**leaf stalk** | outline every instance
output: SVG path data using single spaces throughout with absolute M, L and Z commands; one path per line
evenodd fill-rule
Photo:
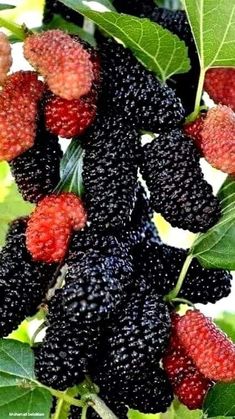
M 177 282 L 174 288 L 170 292 L 170 293 L 165 296 L 164 299 L 165 301 L 170 302 L 175 299 L 176 299 L 181 289 L 185 278 L 187 274 L 189 268 L 192 261 L 193 257 L 190 253 L 185 260 Z

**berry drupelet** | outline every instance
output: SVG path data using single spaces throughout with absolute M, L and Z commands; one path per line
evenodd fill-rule
M 34 146 L 24 153 L 10 162 L 11 170 L 20 192 L 25 200 L 34 203 L 36 203 L 45 196 L 52 192 L 57 185 L 60 179 L 60 160 L 62 157 L 62 151 L 58 142 L 58 138 L 48 132 L 44 127 L 42 121 L 38 127 L 36 139 Z
M 27 219 L 19 219 L 12 223 L 6 239 L 6 244 L 2 250 L 0 256 L 0 289 L 1 293 L 0 304 L 0 336 L 7 336 L 13 330 L 28 316 L 33 315 L 36 311 L 38 306 L 42 301 L 44 296 L 56 270 L 56 265 L 39 263 L 34 262 L 27 251 L 25 241 L 25 234 Z
M 134 254 L 134 261 L 135 277 L 144 278 L 149 288 L 156 292 L 157 294 L 162 296 L 167 294 L 173 289 L 177 282 L 181 270 L 187 255 L 187 251 L 183 249 L 179 249 L 165 245 L 161 245 L 152 243 L 147 246 L 143 244 L 138 245 Z M 230 294 L 232 276 L 228 271 L 219 269 L 207 269 L 201 266 L 197 260 L 193 259 L 189 268 L 178 297 L 184 298 L 194 303 L 200 303 L 205 304 L 209 303 L 214 303 Z
M 176 96 L 174 91 L 166 85 L 162 85 L 157 79 L 154 74 L 147 70 L 142 65 L 133 55 L 130 50 L 111 40 L 105 40 L 100 43 L 100 50 L 101 62 L 103 73 L 103 84 L 102 88 L 103 96 L 103 106 L 112 108 L 114 113 L 120 114 L 126 120 L 128 124 L 132 123 L 134 126 L 148 131 L 157 132 L 162 128 L 172 129 L 182 122 L 184 115 L 184 111 L 181 102 Z
M 179 129 L 167 133 L 163 132 L 154 140 L 143 147 L 143 161 L 141 167 L 142 174 L 151 193 L 151 200 L 154 210 L 161 213 L 172 226 L 187 229 L 193 232 L 197 232 L 206 231 L 218 221 L 220 214 L 219 202 L 217 198 L 213 196 L 212 188 L 204 179 L 202 170 L 199 162 L 200 156 L 191 139 L 185 136 Z
M 88 130 L 83 139 L 85 151 L 83 166 L 83 177 L 85 192 L 85 202 L 88 214 L 88 219 L 91 223 L 92 227 L 102 230 L 109 228 L 118 228 L 126 225 L 130 218 L 134 205 L 135 191 L 137 180 L 137 161 L 136 154 L 140 146 L 138 134 L 135 129 L 131 129 L 120 117 L 112 115 L 104 115 L 98 117 L 93 126 Z

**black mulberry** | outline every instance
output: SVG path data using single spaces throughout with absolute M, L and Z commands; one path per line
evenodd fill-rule
M 105 320 L 114 314 L 122 300 L 124 291 L 131 284 L 132 276 L 132 265 L 127 261 L 114 256 L 105 257 L 93 249 L 85 253 L 77 253 L 77 263 L 70 264 L 65 278 L 65 286 L 57 291 L 49 306 L 49 321 L 52 322 L 56 320 L 59 310 L 62 315 L 74 322 L 81 322 L 95 324 L 101 320 Z
M 98 118 L 96 122 L 84 139 L 85 154 L 83 168 L 83 178 L 85 190 L 85 200 L 88 213 L 88 219 L 95 228 L 104 229 L 112 227 L 115 228 L 125 225 L 130 219 L 134 204 L 135 191 L 137 180 L 137 170 L 136 149 L 139 150 L 139 142 L 138 133 L 133 129 L 129 128 L 121 118 L 112 116 L 112 117 L 106 115 Z
M 147 295 L 140 293 L 133 296 L 125 306 L 123 306 L 121 312 L 115 321 L 115 323 L 111 328 L 111 334 L 107 346 L 108 349 L 107 362 L 115 375 L 116 374 L 122 379 L 129 380 L 135 375 L 141 375 L 149 364 L 155 364 L 162 356 L 168 344 L 171 325 L 168 309 L 165 303 L 156 295 Z
M 101 63 L 103 72 L 103 95 L 104 107 L 113 108 L 114 112 L 123 116 L 129 124 L 131 123 L 141 129 L 154 132 L 158 132 L 162 128 L 170 130 L 180 124 L 184 117 L 184 111 L 181 102 L 176 96 L 174 91 L 166 85 L 162 85 L 153 74 L 146 69 L 138 62 L 130 51 L 114 41 L 109 40 L 101 43 L 100 48 Z
M 187 255 L 187 250 L 180 249 L 165 245 L 159 245 L 153 244 L 146 247 L 140 245 L 136 251 L 136 256 L 134 257 L 135 275 L 137 277 L 144 278 L 147 284 L 149 289 L 161 296 L 168 294 L 173 289 L 177 282 L 181 270 Z M 207 269 L 201 266 L 197 260 L 193 259 L 189 268 L 178 297 L 184 298 L 194 303 L 202 303 L 200 304 L 214 303 L 223 298 L 228 296 L 231 290 L 231 284 L 232 276 L 228 271 L 219 269 Z
M 41 346 L 35 350 L 35 370 L 37 378 L 44 384 L 61 390 L 65 389 L 81 382 L 84 378 L 84 374 L 91 374 L 94 369 L 94 364 L 98 362 L 98 358 L 101 348 L 101 333 L 98 327 L 94 329 L 91 325 L 87 328 L 79 322 L 76 326 L 60 319 L 56 322 L 49 326 L 46 332 L 46 336 Z
M 187 137 L 179 130 L 174 130 L 169 133 L 163 133 L 157 138 L 143 147 L 143 163 L 141 169 L 144 178 L 151 193 L 151 202 L 156 212 L 160 212 L 166 220 L 170 222 L 172 226 L 187 229 L 193 232 L 197 232 L 206 231 L 218 221 L 220 214 L 219 202 L 217 198 L 213 196 L 212 187 L 204 180 L 203 173 L 200 167 L 199 160 L 200 156 L 191 139 Z
M 62 156 L 62 152 L 60 146 L 56 137 L 48 133 L 42 126 L 38 131 L 37 137 L 35 145 L 23 154 L 10 162 L 11 170 L 20 191 L 24 199 L 33 203 L 37 203 L 43 197 L 51 193 L 58 183 L 60 179 L 60 160 Z
M 0 336 L 7 336 L 13 330 L 28 316 L 35 314 L 38 306 L 41 302 L 51 281 L 56 268 L 55 265 L 46 264 L 34 262 L 27 251 L 25 243 L 25 231 L 27 221 L 24 219 L 19 219 L 12 224 L 6 240 L 6 245 L 3 249 L 0 255 Z
M 188 48 L 188 52 L 191 63 L 191 69 L 187 73 L 175 75 L 168 80 L 168 85 L 176 91 L 176 93 L 180 98 L 187 114 L 191 113 L 193 111 L 194 107 L 200 72 L 200 67 L 198 55 L 195 43 L 187 17 L 185 11 L 180 10 L 172 11 L 168 9 L 155 7 L 152 11 L 147 10 L 144 12 L 144 16 L 157 23 L 178 36 L 182 40 L 185 42 Z

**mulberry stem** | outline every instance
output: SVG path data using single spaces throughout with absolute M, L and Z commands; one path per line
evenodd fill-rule
M 26 37 L 26 33 L 25 29 L 21 26 L 15 23 L 9 21 L 1 17 L 0 18 L 0 26 L 1 26 L 7 29 L 19 39 L 19 40 L 24 41 Z
M 198 84 L 197 92 L 195 101 L 195 105 L 193 113 L 192 113 L 186 118 L 186 122 L 193 122 L 197 117 L 200 112 L 201 108 L 200 103 L 201 105 L 201 100 L 203 92 L 203 89 L 206 71 L 208 69 L 201 69 Z
M 177 282 L 173 290 L 168 294 L 164 297 L 164 300 L 169 302 L 176 298 L 178 295 L 180 291 L 187 273 L 193 258 L 193 257 L 190 253 L 185 260 Z
M 102 419 L 118 419 L 117 417 L 107 406 L 97 395 L 93 394 L 88 394 L 83 396 L 83 398 L 89 406 L 91 406 Z

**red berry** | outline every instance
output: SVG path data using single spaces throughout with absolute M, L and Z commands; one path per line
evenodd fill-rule
M 217 103 L 231 107 L 235 111 L 235 68 L 216 68 L 214 69 L 209 69 L 206 74 L 204 87 L 207 92 L 211 98 Z
M 68 100 L 78 99 L 82 96 L 88 94 L 91 88 L 94 79 L 93 66 L 89 54 L 78 41 L 74 39 L 69 35 L 60 30 L 50 30 L 43 33 L 34 35 L 27 37 L 24 46 L 24 53 L 26 58 L 32 65 L 45 79 L 51 91 L 56 95 Z
M 4 82 L 11 67 L 12 63 L 11 46 L 7 36 L 2 32 L 0 32 L 0 58 L 1 56 L 0 63 L 0 85 Z
M 10 161 L 33 146 L 36 134 L 38 106 L 38 102 L 42 95 L 44 90 L 44 84 L 38 80 L 36 73 L 29 71 L 25 72 L 21 71 L 8 76 L 0 94 L 0 160 L 5 160 Z
M 179 384 L 185 376 L 196 371 L 196 368 L 191 359 L 187 356 L 183 349 L 179 350 L 175 350 L 171 352 L 164 356 L 163 361 L 163 366 L 173 387 L 173 388 Z
M 88 96 L 75 100 L 68 101 L 68 100 L 53 95 L 46 98 L 45 111 L 45 115 L 46 127 L 50 132 L 65 138 L 69 138 L 80 135 L 91 125 L 96 115 L 96 102 L 92 97 Z
M 231 109 L 225 106 L 218 106 L 209 110 L 205 119 L 201 133 L 201 148 L 204 156 L 209 163 L 216 168 L 232 175 L 235 175 L 235 114 Z
M 206 113 L 202 113 L 195 121 L 185 124 L 184 126 L 184 130 L 185 134 L 193 139 L 198 149 L 201 150 L 201 140 L 202 142 L 201 133 L 203 128 L 205 117 L 206 117 Z
M 180 320 L 176 326 L 178 336 L 188 356 L 192 358 L 198 369 L 203 375 L 211 380 L 229 382 L 235 380 L 235 346 L 222 331 L 220 331 L 212 321 L 197 310 L 189 310 Z
M 177 386 L 175 389 L 175 393 L 177 396 L 180 402 L 188 407 L 188 409 L 194 410 L 197 409 L 201 409 L 202 407 L 205 396 L 212 385 L 212 383 L 201 374 L 195 370 L 194 374 L 186 376 Z
M 33 258 L 38 261 L 49 262 L 58 262 L 62 260 L 66 254 L 72 230 L 78 230 L 84 227 L 86 223 L 86 214 L 82 202 L 79 197 L 71 193 L 63 193 L 59 195 L 51 195 L 46 197 L 40 201 L 29 220 L 26 232 L 26 241 L 27 247 Z

